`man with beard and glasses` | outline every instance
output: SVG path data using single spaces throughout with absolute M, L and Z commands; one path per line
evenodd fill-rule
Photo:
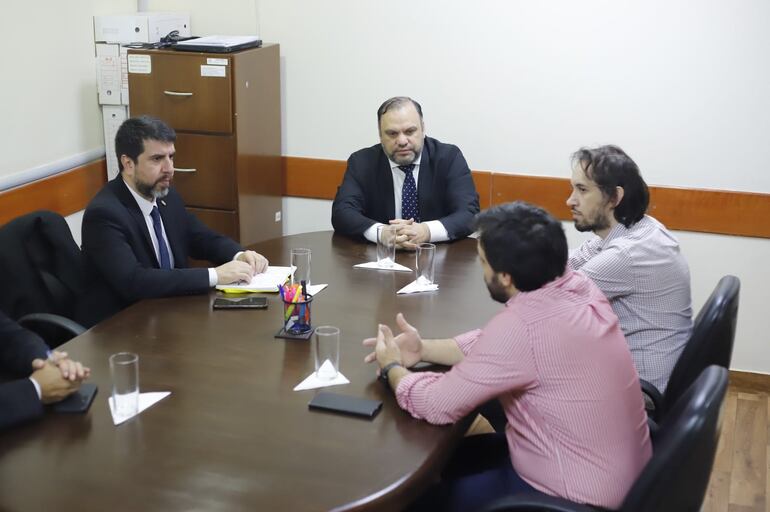
M 649 201 L 649 191 L 636 163 L 617 146 L 603 146 L 593 149 L 582 148 L 573 155 L 572 192 L 566 203 L 571 209 L 576 229 L 582 232 L 593 232 L 595 236 L 570 253 L 568 265 L 590 277 L 605 294 L 618 317 L 640 377 L 651 383 L 662 393 L 665 389 L 672 370 L 690 336 L 692 325 L 691 293 L 689 268 L 676 239 L 660 222 L 645 214 Z
M 578 502 L 613 509 L 618 507 L 652 453 L 638 376 L 617 319 L 606 298 L 589 278 L 566 267 L 568 247 L 561 223 L 538 207 L 519 202 L 494 207 L 476 216 L 479 259 L 491 298 L 506 305 L 482 328 L 447 339 L 423 339 L 400 313 L 396 320 L 402 333 L 394 337 L 389 327 L 380 324 L 377 336 L 363 341 L 376 349 L 364 359 L 378 364 L 380 377 L 394 392 L 400 406 L 416 418 L 436 424 L 454 423 L 494 397 L 502 404 L 508 422 L 505 432 L 465 437 L 440 481 L 412 506 L 414 510 L 477 510 L 499 497 L 521 492 L 541 492 Z M 408 371 L 419 360 L 452 367 L 447 373 Z
M 269 262 L 256 252 L 243 250 L 236 242 L 211 230 L 185 209 L 182 199 L 171 185 L 174 172 L 175 132 L 161 120 L 145 116 L 126 120 L 117 131 L 115 142 L 120 174 L 104 186 L 86 208 L 82 224 L 82 248 L 87 267 L 90 271 L 88 288 L 79 306 L 78 319 L 88 327 L 141 299 L 200 293 L 205 293 L 213 286 L 251 280 L 253 274 L 265 271 Z M 210 261 L 218 266 L 210 268 L 188 268 L 189 257 Z
M 376 243 L 377 227 L 385 223 L 397 226 L 396 243 L 399 248 L 414 249 L 421 242 L 439 242 L 461 238 L 470 234 L 473 217 L 479 210 L 478 195 L 467 164 L 461 152 L 457 147 L 426 136 L 421 106 L 409 97 L 395 97 L 387 100 L 378 108 L 377 115 L 380 143 L 353 153 L 348 160 L 343 182 L 339 187 L 332 208 L 332 224 L 336 232 L 351 236 L 361 236 Z

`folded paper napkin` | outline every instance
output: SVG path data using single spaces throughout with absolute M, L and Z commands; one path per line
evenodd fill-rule
M 416 280 L 397 291 L 397 294 L 407 294 L 423 292 L 437 291 L 439 287 L 437 283 L 431 284 L 427 284 L 421 283 Z
M 391 267 L 383 266 L 379 265 L 378 262 L 370 262 L 354 265 L 354 268 L 359 268 L 379 270 L 389 271 L 404 272 L 412 272 L 412 269 L 394 262 Z
M 330 380 L 323 380 L 318 378 L 315 371 L 294 388 L 294 391 L 298 391 L 318 388 L 344 384 L 350 383 L 349 381 L 345 376 L 338 372 L 335 378 Z M 321 368 L 323 374 L 324 367 L 328 365 L 330 370 L 333 371 L 333 367 L 331 362 L 327 360 L 323 364 Z
M 139 394 L 139 402 L 137 415 L 153 405 L 171 394 L 171 392 L 148 392 Z M 112 397 L 111 395 L 108 399 L 109 408 L 111 412 L 114 425 L 120 424 L 136 415 L 131 415 L 125 416 L 116 414 Z
M 328 286 L 328 284 L 310 284 L 307 288 L 307 293 L 313 296 L 314 296 L 320 292 Z

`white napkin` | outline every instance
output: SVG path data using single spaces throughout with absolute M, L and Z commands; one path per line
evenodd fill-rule
M 148 392 L 139 394 L 138 414 L 171 394 L 171 392 Z M 115 411 L 112 396 L 109 396 L 108 402 L 114 424 L 117 425 L 122 423 L 134 416 L 135 415 L 123 416 L 117 415 Z
M 316 284 L 314 285 L 312 284 L 307 286 L 307 293 L 313 296 L 320 292 L 328 286 L 328 284 Z
M 349 381 L 346 377 L 337 371 L 337 376 L 331 380 L 322 380 L 317 377 L 315 371 L 294 388 L 294 391 L 306 390 L 349 383 Z M 331 361 L 327 360 L 321 365 L 321 371 L 333 371 L 333 367 Z
M 359 268 L 379 270 L 389 271 L 406 272 L 412 272 L 412 269 L 409 268 L 394 262 L 390 267 L 381 266 L 376 262 L 370 262 L 354 265 L 354 268 Z
M 397 291 L 397 294 L 407 294 L 423 292 L 436 291 L 439 289 L 438 284 L 435 283 L 431 284 L 426 284 L 420 283 L 417 279 L 407 285 L 401 289 Z

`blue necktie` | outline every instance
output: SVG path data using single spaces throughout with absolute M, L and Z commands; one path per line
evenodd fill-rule
M 153 222 L 153 226 L 158 244 L 160 259 L 160 269 L 171 269 L 169 254 L 163 234 L 162 226 L 159 211 L 157 206 L 154 206 L 151 215 Z
M 402 219 L 413 219 L 417 222 L 420 222 L 418 199 L 416 184 L 412 173 L 415 167 L 414 164 L 398 166 L 405 173 L 405 177 L 402 190 Z

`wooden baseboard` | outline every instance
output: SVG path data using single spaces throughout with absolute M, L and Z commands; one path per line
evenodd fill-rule
M 106 160 L 102 158 L 92 162 L 52 176 L 0 192 L 0 226 L 21 215 L 40 209 L 50 210 L 65 216 L 82 210 L 106 182 Z
M 741 371 L 733 370 L 729 370 L 729 386 L 738 390 L 744 390 L 758 392 L 765 392 L 770 393 L 770 375 L 766 374 Z

